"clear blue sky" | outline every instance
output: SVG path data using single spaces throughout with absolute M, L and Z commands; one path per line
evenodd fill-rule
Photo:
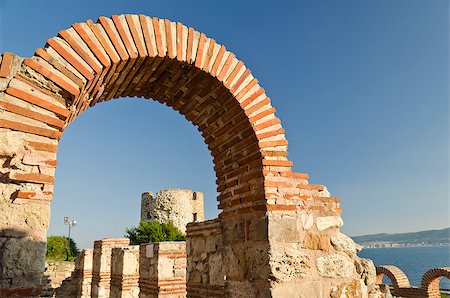
M 341 198 L 345 225 L 342 230 L 350 235 L 445 228 L 449 226 L 449 58 L 449 2 L 444 0 L 306 1 L 42 1 L 0 0 L 1 24 L 0 52 L 11 51 L 19 55 L 29 57 L 50 38 L 73 23 L 121 13 L 140 13 L 181 22 L 213 37 L 244 61 L 267 91 L 287 132 L 290 159 L 294 161 L 294 171 L 310 173 L 310 183 L 325 184 L 333 195 Z M 109 236 L 122 236 L 125 228 L 139 223 L 140 193 L 165 188 L 188 188 L 205 192 L 206 216 L 213 219 L 218 213 L 212 159 L 198 131 L 179 114 L 155 102 L 138 99 L 121 99 L 100 104 L 84 113 L 67 129 L 60 144 L 50 234 L 66 234 L 63 217 L 77 218 L 79 224 L 72 234 L 81 247 L 90 247 L 93 240 Z

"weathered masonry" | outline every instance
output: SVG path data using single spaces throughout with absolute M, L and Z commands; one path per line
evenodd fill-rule
M 66 127 L 82 112 L 98 103 L 126 96 L 153 99 L 173 108 L 198 128 L 213 157 L 221 213 L 214 223 L 196 223 L 187 234 L 196 237 L 193 252 L 212 236 L 221 239 L 220 254 L 224 279 L 219 286 L 201 287 L 208 281 L 196 278 L 188 282 L 188 295 L 200 297 L 205 289 L 217 296 L 272 297 L 339 297 L 340 293 L 351 293 L 352 297 L 376 297 L 375 268 L 371 261 L 358 258 L 353 243 L 338 231 L 342 223 L 338 198 L 331 197 L 325 186 L 309 183 L 307 174 L 292 172 L 292 163 L 287 156 L 287 142 L 284 131 L 266 92 L 243 62 L 212 38 L 180 23 L 139 15 L 120 15 L 76 24 L 52 38 L 30 58 L 21 58 L 11 53 L 3 53 L 0 63 L 0 248 L 0 296 L 37 296 L 44 264 L 45 238 L 49 220 L 50 203 L 53 193 L 58 143 Z

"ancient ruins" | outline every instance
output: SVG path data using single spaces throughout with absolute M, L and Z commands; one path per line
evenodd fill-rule
M 182 232 L 186 234 L 186 225 L 191 222 L 200 222 L 204 221 L 204 210 L 203 193 L 185 189 L 166 189 L 158 192 L 155 197 L 151 192 L 146 192 L 141 195 L 141 216 L 140 221 L 147 221 L 156 220 L 162 223 L 166 223 L 170 221 Z
M 339 231 L 342 221 L 338 198 L 332 197 L 324 185 L 310 183 L 308 174 L 292 172 L 293 163 L 288 158 L 285 132 L 266 92 L 243 62 L 212 38 L 180 23 L 141 15 L 115 15 L 110 18 L 100 17 L 97 23 L 90 21 L 75 24 L 52 38 L 30 58 L 22 58 L 10 53 L 2 53 L 0 64 L 0 230 L 0 297 L 34 297 L 39 295 L 44 264 L 46 233 L 49 224 L 50 204 L 53 194 L 58 143 L 66 127 L 83 111 L 99 103 L 122 97 L 140 97 L 155 100 L 173 108 L 198 128 L 213 157 L 220 213 L 217 219 L 189 224 L 187 228 L 186 259 L 188 297 L 383 297 L 376 283 L 376 271 L 372 261 L 358 258 L 354 243 Z M 94 244 L 92 271 L 92 295 L 106 295 L 106 284 L 110 284 L 110 293 L 115 293 L 117 287 L 123 287 L 126 276 L 131 289 L 136 283 L 136 272 L 120 264 L 120 259 L 125 257 L 136 262 L 138 247 L 116 248 L 115 240 L 103 240 Z M 139 276 L 141 297 L 149 297 L 166 285 L 155 276 L 150 265 L 170 256 L 176 265 L 179 248 L 167 247 L 163 244 L 151 244 L 152 248 L 139 246 L 139 258 L 146 258 Z M 112 266 L 104 266 L 102 256 L 109 254 L 110 249 Z M 439 278 L 434 274 L 431 285 Z M 124 240 L 120 247 L 127 246 Z

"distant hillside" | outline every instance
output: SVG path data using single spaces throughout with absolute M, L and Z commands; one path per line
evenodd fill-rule
M 351 237 L 355 242 L 360 244 L 366 247 L 381 247 L 404 246 L 434 245 L 450 245 L 450 228 L 439 230 L 432 230 L 417 232 L 409 233 L 405 233 L 389 234 L 385 233 L 370 235 Z

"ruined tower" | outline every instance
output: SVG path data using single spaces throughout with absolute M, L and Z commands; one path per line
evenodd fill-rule
M 185 189 L 166 189 L 158 192 L 155 197 L 151 192 L 146 192 L 141 195 L 141 221 L 149 221 L 156 220 L 162 223 L 172 221 L 177 228 L 184 233 L 186 232 L 186 225 L 190 222 L 200 222 L 204 221 L 204 212 L 203 193 Z

